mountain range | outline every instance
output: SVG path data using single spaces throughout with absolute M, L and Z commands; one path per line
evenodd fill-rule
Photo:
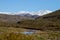
M 58 10 L 48 13 L 43 12 L 45 13 L 39 13 L 44 15 L 41 16 L 40 14 L 37 18 L 32 18 L 27 16 L 31 15 L 29 13 L 25 15 L 23 12 L 23 15 L 25 16 L 20 16 L 20 12 L 19 15 L 15 14 L 14 15 L 8 14 L 4 14 L 0 13 L 0 26 L 3 27 L 11 27 L 24 28 L 31 29 L 35 29 L 39 30 L 37 29 L 42 30 L 54 30 L 59 31 L 60 29 L 60 10 Z
M 41 11 L 33 12 L 26 11 L 14 12 L 0 12 L 0 14 L 4 14 L 11 15 L 17 15 L 30 17 L 31 16 L 35 17 L 36 15 L 36 17 L 44 15 L 52 12 L 53 11 L 45 10 L 39 10 Z

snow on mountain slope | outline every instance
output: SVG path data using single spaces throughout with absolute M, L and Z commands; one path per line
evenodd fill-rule
M 14 12 L 15 13 L 9 12 L 0 12 L 0 14 L 4 14 L 13 15 L 22 15 L 22 16 L 30 14 L 28 15 L 36 15 L 41 16 L 52 12 L 53 11 L 45 10 L 39 10 L 41 11 L 33 12 L 26 11 Z
M 39 14 L 37 14 L 41 16 L 52 12 L 53 11 L 45 10 L 41 11 L 43 10 L 38 11 Z
M 52 12 L 53 11 L 45 10 L 39 10 L 41 11 L 34 12 L 24 11 L 16 12 L 15 15 L 23 15 L 23 16 L 28 14 L 32 15 L 36 15 L 41 16 Z
M 11 15 L 16 15 L 14 13 L 10 12 L 0 12 L 0 14 L 4 14 Z

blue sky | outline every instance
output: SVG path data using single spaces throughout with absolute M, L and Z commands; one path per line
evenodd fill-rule
M 55 10 L 60 9 L 60 0 L 0 0 L 0 11 L 8 11 L 12 12 L 21 11 L 32 11 L 45 10 L 53 10 L 51 11 Z

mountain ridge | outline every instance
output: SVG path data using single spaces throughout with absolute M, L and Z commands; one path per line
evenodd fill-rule
M 39 10 L 41 11 L 32 12 L 26 11 L 14 12 L 0 12 L 0 14 L 4 14 L 13 15 L 20 15 L 25 14 L 36 15 L 41 16 L 45 14 L 51 13 L 53 11 L 47 10 Z

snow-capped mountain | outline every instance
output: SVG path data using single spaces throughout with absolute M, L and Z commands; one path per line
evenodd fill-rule
M 53 11 L 45 10 L 39 10 L 41 11 L 32 12 L 26 11 L 14 12 L 0 12 L 0 14 L 4 14 L 11 15 L 17 15 L 25 17 L 36 18 L 43 15 L 47 14 L 52 12 Z
M 24 11 L 16 12 L 15 15 L 23 15 L 21 16 L 25 15 L 29 15 L 28 14 L 32 15 L 36 15 L 41 16 L 52 12 L 53 11 L 45 10 L 39 10 L 41 11 L 34 12 Z
M 10 12 L 0 12 L 0 14 L 4 14 L 11 15 L 16 15 L 14 13 Z
M 45 10 L 39 10 L 41 11 L 33 12 L 26 11 L 14 12 L 0 12 L 0 14 L 3 14 L 14 15 L 26 16 L 30 16 L 33 15 L 31 16 L 36 15 L 41 16 L 52 12 L 53 11 Z
M 42 10 L 44 11 L 41 10 L 37 12 L 40 13 L 38 15 L 42 16 L 43 15 L 51 13 L 53 11 L 47 10 Z

